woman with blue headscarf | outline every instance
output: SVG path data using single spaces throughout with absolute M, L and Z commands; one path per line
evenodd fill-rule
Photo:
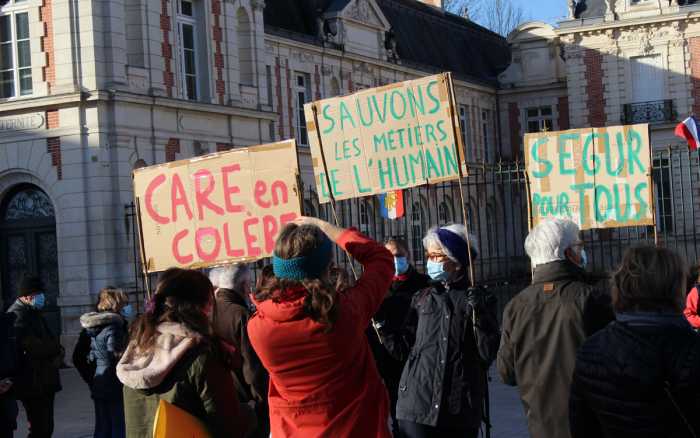
M 257 312 L 248 323 L 249 338 L 261 361 L 270 374 L 268 399 L 272 437 L 300 437 L 387 438 L 391 436 L 389 428 L 390 415 L 388 394 L 375 365 L 364 330 L 381 304 L 393 279 L 394 261 L 391 253 L 380 244 L 352 229 L 341 229 L 316 218 L 300 218 L 282 229 L 276 243 L 273 259 L 274 276 L 264 281 L 254 297 Z M 363 274 L 354 286 L 341 290 L 330 279 L 329 272 L 333 255 L 334 244 L 348 253 L 363 266 Z
M 487 389 L 485 375 L 489 365 L 495 358 L 499 343 L 499 334 L 495 298 L 483 289 L 470 287 L 469 269 L 471 263 L 478 255 L 473 236 L 469 235 L 463 225 L 454 224 L 430 229 L 423 240 L 427 260 L 426 271 L 433 281 L 431 285 L 414 295 L 407 320 L 403 327 L 393 333 L 379 329 L 385 346 L 398 360 L 407 360 L 400 380 L 396 413 L 402 438 L 446 437 L 476 438 L 483 418 L 483 405 Z

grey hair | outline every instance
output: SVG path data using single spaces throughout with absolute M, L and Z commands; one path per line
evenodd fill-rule
M 209 273 L 209 278 L 215 288 L 237 290 L 240 288 L 242 280 L 252 272 L 248 264 L 232 264 L 213 268 Z
M 524 245 L 526 251 L 531 260 L 533 268 L 539 265 L 566 259 L 565 251 L 577 242 L 578 243 L 580 230 L 578 225 L 570 219 L 560 218 L 552 218 L 541 222 L 531 230 L 526 239 Z
M 476 259 L 478 256 L 478 243 L 476 237 L 472 234 L 467 232 L 466 225 L 454 223 L 449 225 L 441 227 L 435 226 L 429 229 L 425 235 L 422 242 L 425 250 L 427 251 L 429 246 L 432 244 L 439 246 L 444 253 L 448 258 L 457 263 L 460 263 L 458 258 L 453 255 L 446 246 L 442 244 L 437 233 L 438 228 L 442 228 L 448 230 L 456 234 L 469 245 L 471 252 L 472 259 Z

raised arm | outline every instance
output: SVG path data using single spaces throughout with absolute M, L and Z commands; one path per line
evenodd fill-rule
M 394 267 L 393 256 L 384 246 L 365 236 L 355 229 L 343 229 L 316 218 L 303 217 L 296 220 L 299 225 L 308 224 L 317 226 L 334 242 L 362 265 L 363 269 L 363 274 L 355 286 L 349 290 L 347 296 L 357 310 L 363 330 L 378 309 L 387 293 L 393 278 Z

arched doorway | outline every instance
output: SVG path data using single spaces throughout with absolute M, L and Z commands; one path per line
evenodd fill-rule
M 29 184 L 21 184 L 14 187 L 5 195 L 0 204 L 0 257 L 2 293 L 4 306 L 8 306 L 16 299 L 18 284 L 24 272 L 32 272 L 40 276 L 45 288 L 46 299 L 45 316 L 55 334 L 60 335 L 60 314 L 57 301 L 59 293 L 59 287 L 55 214 L 53 205 L 46 193 L 36 186 Z

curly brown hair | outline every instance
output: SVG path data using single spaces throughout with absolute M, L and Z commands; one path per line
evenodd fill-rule
M 149 351 L 153 346 L 157 336 L 157 326 L 164 322 L 173 322 L 182 324 L 191 330 L 201 335 L 205 342 L 210 340 L 212 336 L 211 326 L 208 317 L 204 312 L 205 308 L 213 303 L 213 286 L 207 276 L 197 271 L 177 268 L 172 268 L 163 272 L 160 277 L 154 294 L 152 298 L 152 308 L 138 318 L 133 325 L 131 332 L 131 338 L 140 351 Z
M 612 300 L 614 309 L 618 312 L 641 311 L 650 311 L 655 312 L 670 311 L 680 313 L 684 306 L 685 291 L 688 271 L 684 260 L 676 253 L 669 249 L 650 246 L 642 246 L 627 249 L 620 266 L 614 273 L 612 279 Z
M 275 302 L 281 301 L 282 297 L 281 291 L 303 287 L 306 291 L 304 306 L 306 314 L 313 320 L 326 326 L 327 333 L 332 330 L 338 314 L 337 289 L 330 283 L 327 273 L 320 278 L 314 279 L 305 279 L 301 281 L 282 279 L 273 276 L 266 278 L 255 293 L 255 297 L 257 301 L 271 300 Z M 319 247 L 326 237 L 318 227 L 310 225 L 304 225 L 288 224 L 282 229 L 276 243 L 274 251 L 275 255 L 284 259 L 288 259 L 306 256 Z

